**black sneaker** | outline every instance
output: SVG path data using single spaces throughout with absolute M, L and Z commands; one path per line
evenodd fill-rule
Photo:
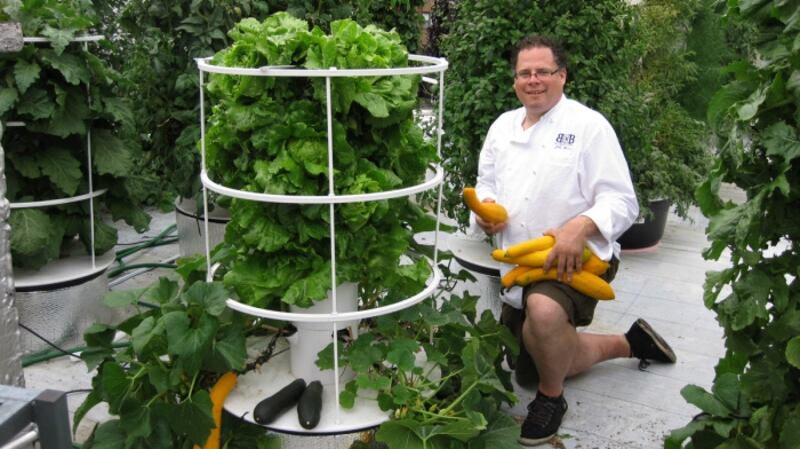
M 557 398 L 550 398 L 537 391 L 537 396 L 528 406 L 528 414 L 522 425 L 519 443 L 526 446 L 533 446 L 541 444 L 547 441 L 551 438 L 556 435 L 568 407 L 563 394 Z
M 630 345 L 632 356 L 644 360 L 653 360 L 666 363 L 676 363 L 676 356 L 673 350 L 659 334 L 653 330 L 651 326 L 644 320 L 639 317 L 631 326 L 629 330 L 625 335 Z

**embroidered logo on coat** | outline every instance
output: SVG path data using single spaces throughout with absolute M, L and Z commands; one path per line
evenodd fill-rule
M 556 143 L 556 149 L 566 149 L 570 146 L 575 142 L 576 136 L 572 134 L 559 133 L 555 139 Z

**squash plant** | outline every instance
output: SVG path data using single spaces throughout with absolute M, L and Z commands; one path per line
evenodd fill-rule
M 98 369 L 92 380 L 92 390 L 74 414 L 73 428 L 77 429 L 87 412 L 100 403 L 106 403 L 112 418 L 95 427 L 84 444 L 83 448 L 138 448 L 189 449 L 196 445 L 202 447 L 214 426 L 210 388 L 222 374 L 232 371 L 242 372 L 255 368 L 255 363 L 247 363 L 246 338 L 260 332 L 257 322 L 227 308 L 225 302 L 229 295 L 222 284 L 194 281 L 193 264 L 181 264 L 179 270 L 184 276 L 182 287 L 176 280 L 163 278 L 144 288 L 109 293 L 104 301 L 111 307 L 134 307 L 139 312 L 117 325 L 95 323 L 83 334 L 88 348 L 81 354 L 89 370 Z M 262 428 L 247 423 L 224 413 L 219 447 L 238 448 L 278 449 L 281 442 L 273 435 L 267 435 Z M 114 336 L 122 333 L 131 344 L 120 351 L 113 346 Z
M 213 104 L 206 137 L 207 164 L 213 179 L 226 186 L 248 191 L 292 195 L 328 195 L 327 126 L 325 116 L 325 86 L 323 78 L 285 78 L 212 75 L 207 88 Z M 329 214 L 328 205 L 295 205 L 232 200 L 224 244 L 229 248 L 224 281 L 245 302 L 263 307 L 281 308 L 290 303 L 305 307 L 326 296 L 331 284 Z M 437 154 L 413 119 L 419 76 L 385 77 L 333 78 L 332 87 L 335 193 L 358 194 L 390 190 L 420 183 Z M 213 57 L 213 64 L 253 68 L 269 65 L 291 65 L 308 68 L 378 68 L 406 66 L 407 54 L 396 33 L 383 31 L 373 26 L 362 27 L 350 19 L 332 22 L 330 35 L 316 27 L 310 31 L 306 22 L 285 13 L 276 13 L 262 22 L 246 18 L 229 33 L 234 44 Z M 396 287 L 412 282 L 421 288 L 431 269 L 420 257 L 409 252 L 414 224 L 425 215 L 406 198 L 390 200 L 344 204 L 335 206 L 337 282 L 358 282 L 366 306 L 406 297 Z M 413 257 L 411 264 L 399 266 L 403 255 Z
M 796 2 L 744 1 L 730 0 L 727 4 L 727 19 L 752 29 L 744 58 L 728 67 L 736 78 L 712 97 L 708 111 L 720 139 L 719 157 L 708 178 L 696 192 L 704 214 L 711 219 L 706 230 L 712 244 L 703 254 L 708 259 L 718 259 L 724 251 L 729 251 L 732 266 L 721 271 L 707 273 L 704 299 L 706 307 L 714 311 L 725 334 L 725 354 L 716 367 L 716 375 L 710 392 L 696 385 L 688 385 L 680 392 L 686 400 L 700 409 L 701 413 L 683 428 L 674 430 L 665 444 L 665 448 L 797 448 L 800 441 L 800 264 L 800 189 L 800 117 L 797 112 L 800 104 L 800 7 Z M 747 201 L 741 204 L 722 200 L 718 194 L 722 182 L 734 184 L 746 192 Z
M 79 195 L 88 192 L 86 138 L 91 128 L 93 188 L 109 190 L 95 203 L 104 206 L 114 220 L 123 219 L 141 233 L 148 227 L 149 217 L 137 206 L 147 194 L 147 179 L 129 175 L 134 168 L 137 149 L 133 141 L 133 116 L 127 102 L 113 94 L 112 86 L 119 79 L 117 73 L 107 67 L 87 47 L 71 41 L 77 35 L 90 34 L 98 24 L 90 2 L 17 0 L 8 2 L 3 10 L 12 20 L 21 22 L 24 36 L 43 36 L 50 39 L 50 44 L 28 44 L 18 53 L 0 55 L 0 118 L 4 121 L 22 121 L 25 125 L 8 128 L 3 138 L 8 184 L 8 197 L 11 202 L 54 199 Z M 89 249 L 89 213 L 86 201 L 57 207 L 13 210 L 9 220 L 12 227 L 11 248 L 15 266 L 35 269 L 58 257 L 77 235 Z M 95 217 L 95 249 L 100 254 L 116 245 L 116 228 Z
M 374 436 L 390 449 L 419 448 L 482 448 L 505 449 L 518 448 L 519 427 L 512 417 L 499 410 L 502 403 L 511 404 L 516 401 L 508 372 L 501 367 L 504 346 L 516 352 L 519 345 L 507 329 L 488 310 L 478 317 L 475 308 L 478 298 L 467 293 L 462 296 L 451 293 L 457 281 L 472 278 L 467 272 L 451 273 L 445 264 L 439 264 L 447 276 L 448 281 L 436 297 L 404 311 L 376 318 L 370 327 L 352 341 L 345 339 L 339 342 L 339 366 L 349 366 L 356 374 L 355 379 L 347 383 L 339 398 L 342 408 L 352 408 L 363 390 L 376 392 L 379 408 L 391 412 L 391 419 L 383 423 Z M 324 369 L 334 368 L 332 344 L 321 353 L 317 365 Z

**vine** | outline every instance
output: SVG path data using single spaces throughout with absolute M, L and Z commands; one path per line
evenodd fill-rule
M 727 17 L 739 26 L 750 26 L 754 31 L 747 46 L 747 57 L 729 66 L 736 78 L 714 95 L 709 106 L 708 115 L 716 126 L 720 142 L 719 158 L 708 179 L 696 192 L 704 214 L 711 218 L 707 231 L 712 244 L 703 254 L 708 259 L 717 259 L 726 251 L 730 252 L 731 266 L 723 271 L 707 273 L 704 301 L 707 307 L 715 312 L 725 334 L 725 354 L 718 363 L 711 392 L 694 385 L 686 386 L 681 393 L 686 400 L 701 409 L 701 413 L 683 428 L 674 430 L 665 444 L 665 448 L 797 448 L 800 437 L 800 273 L 800 225 L 800 117 L 797 112 L 800 101 L 800 33 L 797 28 L 800 8 L 796 3 L 760 1 L 728 1 Z M 719 195 L 721 183 L 733 183 L 747 194 L 747 202 L 740 204 L 722 200 Z

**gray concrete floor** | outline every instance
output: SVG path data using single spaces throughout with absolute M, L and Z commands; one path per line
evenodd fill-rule
M 707 221 L 696 211 L 692 210 L 693 223 L 671 216 L 663 239 L 657 247 L 646 251 L 624 253 L 616 281 L 612 284 L 617 294 L 617 300 L 602 303 L 597 309 L 595 321 L 586 331 L 605 333 L 623 333 L 637 317 L 645 318 L 674 347 L 679 361 L 673 365 L 653 364 L 641 372 L 633 359 L 620 359 L 599 364 L 586 373 L 568 381 L 565 393 L 570 408 L 557 439 L 550 443 L 554 448 L 649 449 L 662 447 L 664 437 L 672 429 L 685 425 L 699 411 L 681 399 L 680 389 L 690 383 L 710 388 L 718 358 L 723 354 L 723 335 L 712 313 L 704 307 L 702 299 L 705 271 L 727 267 L 727 260 L 705 261 L 700 252 L 708 245 L 703 231 Z M 61 358 L 24 368 L 27 388 L 69 390 L 90 388 L 91 375 L 80 361 Z M 101 405 L 88 414 L 75 437 L 76 442 L 83 441 L 94 424 L 107 416 Z M 155 262 L 177 254 L 177 244 L 141 253 L 135 262 Z M 132 279 L 114 288 L 132 288 L 146 284 L 169 271 L 159 269 Z M 155 213 L 150 237 L 176 221 L 174 214 Z M 534 392 L 518 388 L 519 403 L 507 412 L 524 417 L 526 404 L 532 399 Z M 340 439 L 335 442 L 313 439 L 302 447 L 346 447 Z M 69 404 L 72 411 L 83 401 L 85 393 L 69 394 Z M 123 231 L 121 241 L 137 241 L 144 237 Z M 288 440 L 284 447 L 303 446 Z M 730 197 L 741 195 L 731 190 Z

